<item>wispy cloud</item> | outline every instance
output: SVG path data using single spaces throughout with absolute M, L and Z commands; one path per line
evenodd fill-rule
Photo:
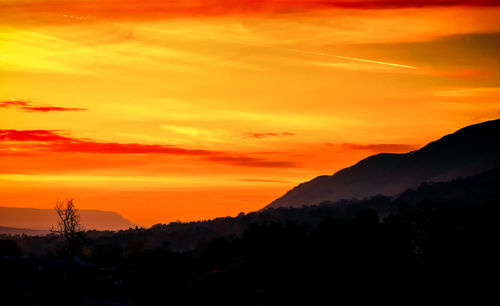
M 270 183 L 284 183 L 288 184 L 292 182 L 290 181 L 282 180 L 278 180 L 260 179 L 252 179 L 246 178 L 248 179 L 241 179 L 241 181 L 249 182 L 253 182 Z
M 17 109 L 28 112 L 50 112 L 71 111 L 83 111 L 88 110 L 83 108 L 65 107 L 51 106 L 33 105 L 32 103 L 24 101 L 17 100 L 13 101 L 0 101 L 0 108 L 10 108 Z
M 217 142 L 226 142 L 225 136 L 227 136 L 227 132 L 223 130 L 217 129 L 219 130 L 209 129 L 202 129 L 190 126 L 172 125 L 163 124 L 159 126 L 164 130 L 167 131 L 171 134 L 177 135 L 182 138 L 184 143 L 189 143 L 191 139 L 203 139 L 204 141 Z
M 260 158 L 256 158 L 245 156 L 212 156 L 207 158 L 207 160 L 224 163 L 236 166 L 253 167 L 278 168 L 288 168 L 293 167 L 298 165 L 294 162 L 288 161 L 272 161 Z
M 345 143 L 341 145 L 342 148 L 352 150 L 366 150 L 378 153 L 386 152 L 391 153 L 396 153 L 407 152 L 415 150 L 420 147 L 416 145 L 406 144 L 363 144 L 349 143 Z
M 256 133 L 248 132 L 243 134 L 246 135 L 244 136 L 251 138 L 255 138 L 259 139 L 271 137 L 294 136 L 296 134 L 289 132 L 271 133 L 273 132 L 267 133 Z
M 478 87 L 480 88 L 461 88 L 445 90 L 439 91 L 434 94 L 438 96 L 449 97 L 500 97 L 500 87 L 483 87 L 485 88 Z
M 314 0 L 298 0 L 294 1 L 284 0 L 268 0 L 238 1 L 216 0 L 193 1 L 175 0 L 166 1 L 162 0 L 152 0 L 148 1 L 138 0 L 74 0 L 70 1 L 62 0 L 15 0 L 11 1 L 1 1 L 0 10 L 8 13 L 19 11 L 35 13 L 48 13 L 59 12 L 69 16 L 76 16 L 74 22 L 80 22 L 92 19 L 88 16 L 118 20 L 125 18 L 144 19 L 153 19 L 197 16 L 212 17 L 234 15 L 268 14 L 289 12 L 339 9 L 364 10 L 412 8 L 442 6 L 500 6 L 499 2 L 494 0 L 415 0 L 411 1 L 401 0 L 368 0 L 346 1 L 326 0 L 322 1 Z
M 432 76 L 437 76 L 461 79 L 482 79 L 490 77 L 492 74 L 491 72 L 484 69 L 465 68 L 467 69 L 449 70 L 443 70 L 429 69 L 421 70 L 421 73 Z

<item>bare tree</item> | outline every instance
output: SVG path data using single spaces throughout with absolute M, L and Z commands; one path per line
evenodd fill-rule
M 60 201 L 58 199 L 54 208 L 59 218 L 59 220 L 56 228 L 51 228 L 51 232 L 57 233 L 64 237 L 68 244 L 69 250 L 72 255 L 75 255 L 78 250 L 81 241 L 83 237 L 83 227 L 80 222 L 80 217 L 77 209 L 74 204 L 74 200 L 75 199 L 71 198 Z

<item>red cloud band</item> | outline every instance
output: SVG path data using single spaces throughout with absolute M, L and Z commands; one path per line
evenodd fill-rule
M 63 14 L 69 18 L 81 16 L 112 19 L 149 19 L 158 18 L 210 16 L 239 15 L 282 13 L 297 11 L 324 10 L 341 8 L 346 9 L 389 9 L 440 6 L 500 6 L 499 1 L 495 0 L 358 0 L 347 1 L 321 0 L 205 0 L 197 1 L 175 0 L 76 0 L 69 1 L 65 0 L 15 0 L 6 2 L 0 4 L 0 11 L 8 14 L 13 12 L 22 13 L 38 13 Z
M 207 155 L 216 153 L 216 152 L 204 150 L 192 150 L 179 148 L 167 145 L 154 145 L 131 143 L 126 144 L 118 143 L 110 143 L 90 141 L 67 137 L 59 135 L 57 131 L 49 130 L 0 130 L 0 141 L 9 141 L 22 142 L 27 141 L 44 143 L 35 147 L 48 150 L 55 152 L 72 152 L 91 153 L 114 154 L 134 154 L 157 153 L 167 154 L 190 155 Z
M 21 142 L 26 141 L 49 142 L 67 142 L 74 141 L 74 139 L 66 137 L 59 135 L 54 131 L 48 130 L 0 130 L 0 141 L 19 141 Z
M 0 107 L 3 108 L 15 108 L 20 109 L 24 111 L 31 112 L 41 112 L 64 111 L 83 111 L 88 109 L 80 108 L 73 108 L 50 106 L 33 106 L 30 102 L 22 101 L 0 101 Z
M 117 143 L 99 142 L 68 137 L 60 135 L 58 131 L 50 130 L 0 130 L 0 142 L 37 142 L 38 144 L 31 143 L 27 146 L 19 145 L 16 149 L 24 149 L 55 152 L 62 153 L 84 153 L 107 154 L 160 154 L 183 155 L 206 156 L 205 160 L 237 166 L 254 167 L 294 167 L 295 163 L 287 161 L 273 161 L 236 154 L 224 153 L 215 151 L 179 148 L 169 145 L 141 144 L 135 143 Z M 3 150 L 9 151 L 14 145 L 10 144 L 3 147 Z M 0 153 L 2 153 L 2 146 L 0 146 Z

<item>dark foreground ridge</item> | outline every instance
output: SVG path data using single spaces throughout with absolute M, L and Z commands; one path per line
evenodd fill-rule
M 354 198 L 362 199 L 378 194 L 394 196 L 410 188 L 415 188 L 424 182 L 434 182 L 447 181 L 457 178 L 471 176 L 500 166 L 500 119 L 497 119 L 466 127 L 429 144 L 419 150 L 402 154 L 394 154 L 384 153 L 371 156 L 359 162 L 355 165 L 339 171 L 333 175 L 320 176 L 310 181 L 300 184 L 270 204 L 265 208 L 290 207 L 300 207 L 306 205 L 314 205 L 326 201 L 335 201 Z
M 475 176 L 444 183 L 427 183 L 414 190 L 408 190 L 397 197 L 377 196 L 364 200 L 348 200 L 308 207 L 271 209 L 231 218 L 220 218 L 204 222 L 176 223 L 120 232 L 87 232 L 78 255 L 71 257 L 65 252 L 64 241 L 57 237 L 3 236 L 0 240 L 0 280 L 4 301 L 15 300 L 9 304 L 48 305 L 249 305 L 318 304 L 320 300 L 332 303 L 343 299 L 387 302 L 396 300 L 400 303 L 437 301 L 438 296 L 445 297 L 448 302 L 473 294 L 475 303 L 497 291 L 490 279 L 495 278 L 499 255 L 497 246 L 500 223 L 500 169 L 495 169 Z

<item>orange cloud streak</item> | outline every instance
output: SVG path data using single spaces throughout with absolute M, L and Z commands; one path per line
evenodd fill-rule
M 209 0 L 195 1 L 173 0 L 169 1 L 159 0 L 76 0 L 69 1 L 61 0 L 15 0 L 0 3 L 0 9 L 6 12 L 13 10 L 36 13 L 58 13 L 73 14 L 82 16 L 115 19 L 131 18 L 142 19 L 147 19 L 175 17 L 225 16 L 230 15 L 280 14 L 316 10 L 341 9 L 356 9 L 361 10 L 384 9 L 418 8 L 427 7 L 460 6 L 476 6 L 480 7 L 499 6 L 498 1 L 490 0 L 378 0 L 363 0 L 345 1 L 325 0 L 321 1 L 315 0 Z
M 84 111 L 88 109 L 80 108 L 63 107 L 51 106 L 42 106 L 32 105 L 31 103 L 23 101 L 0 101 L 0 108 L 18 108 L 24 111 L 33 112 L 43 112 L 66 111 Z
M 176 155 L 207 156 L 204 160 L 222 163 L 226 163 L 234 166 L 279 168 L 294 167 L 296 163 L 288 161 L 272 161 L 261 158 L 250 157 L 238 154 L 229 155 L 229 152 L 220 152 L 205 150 L 180 148 L 168 145 L 129 143 L 115 143 L 99 142 L 79 139 L 62 136 L 55 131 L 43 130 L 0 130 L 0 154 L 5 154 L 14 151 L 14 153 L 20 151 L 35 152 L 39 150 L 51 152 L 68 153 L 121 154 L 161 154 Z M 21 145 L 16 145 L 11 142 L 31 142 L 29 146 Z M 2 146 L 1 142 L 10 142 L 6 145 Z M 42 142 L 38 144 L 31 143 L 33 142 Z
M 366 150 L 378 153 L 390 152 L 399 153 L 403 152 L 403 153 L 415 150 L 421 146 L 406 144 L 362 144 L 346 143 L 342 144 L 342 148 L 353 150 Z

